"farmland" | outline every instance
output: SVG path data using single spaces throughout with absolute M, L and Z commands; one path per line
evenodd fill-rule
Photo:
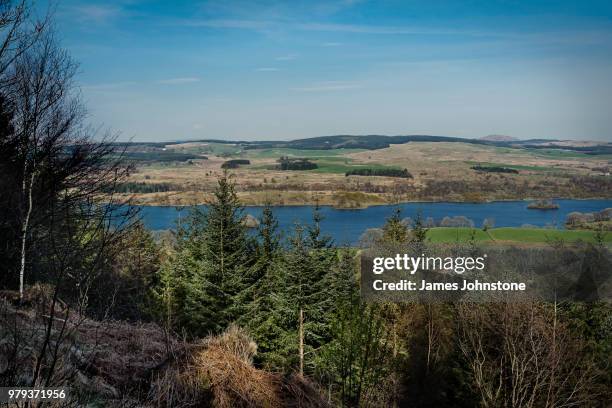
M 612 159 L 605 148 L 587 152 L 581 151 L 479 143 L 467 140 L 417 141 L 384 145 L 378 137 L 367 143 L 354 139 L 346 140 L 336 148 L 319 148 L 325 141 L 315 139 L 296 142 L 274 142 L 233 143 L 220 141 L 172 143 L 146 148 L 147 154 L 139 153 L 139 145 L 130 146 L 128 158 L 134 157 L 135 170 L 129 182 L 153 184 L 164 183 L 174 186 L 172 191 L 142 188 L 138 191 L 121 190 L 134 194 L 135 203 L 150 205 L 184 205 L 205 203 L 214 187 L 216 178 L 223 172 L 222 164 L 228 160 L 248 160 L 248 164 L 230 170 L 242 200 L 248 205 L 271 204 L 294 205 L 318 203 L 351 208 L 386 203 L 416 201 L 441 201 L 480 202 L 492 200 L 562 198 L 612 198 L 612 178 L 606 174 Z M 317 165 L 307 170 L 279 170 L 278 162 L 281 157 L 306 160 Z M 472 168 L 493 167 L 514 170 L 506 173 L 477 171 Z M 385 173 L 392 174 L 406 170 L 413 178 L 384 177 Z M 346 174 L 360 172 L 368 176 Z
M 431 242 L 438 243 L 468 242 L 472 240 L 483 243 L 506 243 L 510 242 L 527 243 L 549 243 L 557 241 L 570 242 L 582 241 L 587 242 L 595 242 L 595 232 L 583 230 L 568 230 L 533 228 L 497 228 L 486 230 L 463 227 L 452 228 L 448 227 L 438 227 L 428 230 L 427 237 Z M 608 232 L 603 234 L 603 240 L 607 243 L 612 243 L 612 233 Z

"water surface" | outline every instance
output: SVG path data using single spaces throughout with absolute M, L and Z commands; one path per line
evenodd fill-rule
M 446 202 L 424 203 L 401 203 L 402 217 L 414 217 L 420 212 L 423 218 L 431 217 L 437 221 L 446 216 L 464 216 L 472 220 L 476 227 L 481 227 L 485 218 L 494 218 L 495 227 L 519 227 L 527 224 L 540 227 L 551 226 L 562 228 L 567 215 L 575 210 L 583 213 L 600 211 L 612 207 L 612 200 L 556 200 L 560 207 L 558 210 L 527 210 L 528 201 L 510 201 L 483 203 L 454 203 Z M 331 236 L 339 244 L 355 244 L 366 229 L 380 227 L 393 212 L 395 205 L 381 205 L 360 209 L 338 209 L 328 206 L 321 207 L 321 211 L 325 218 L 321 226 L 323 232 Z M 185 207 L 180 208 L 163 206 L 141 206 L 141 213 L 146 227 L 153 230 L 171 229 L 175 227 L 177 220 L 189 214 L 189 209 Z M 277 206 L 272 208 L 279 222 L 279 226 L 282 231 L 288 231 L 297 223 L 305 224 L 311 222 L 313 206 Z M 256 217 L 261 215 L 262 207 L 246 207 L 245 212 Z

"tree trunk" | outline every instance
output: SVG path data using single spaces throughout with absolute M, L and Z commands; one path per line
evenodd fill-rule
M 302 377 L 304 373 L 304 328 L 303 323 L 304 325 L 303 314 L 303 310 L 304 309 L 300 308 L 299 315 L 299 359 L 300 363 L 299 372 Z
M 21 255 L 19 277 L 19 285 L 20 303 L 23 302 L 24 288 L 24 279 L 26 259 L 26 251 L 27 235 L 33 204 L 32 193 L 35 175 L 33 170 L 29 182 L 29 187 L 27 192 L 28 200 L 28 204 L 26 213 L 22 223 L 21 235 Z M 24 177 L 23 186 L 23 193 L 26 194 L 26 181 Z

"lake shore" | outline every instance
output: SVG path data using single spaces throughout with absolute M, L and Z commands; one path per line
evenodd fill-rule
M 337 209 L 363 209 L 374 206 L 394 204 L 423 203 L 438 203 L 443 202 L 475 204 L 498 202 L 529 202 L 541 199 L 541 197 L 510 197 L 500 198 L 496 197 L 484 200 L 472 200 L 460 195 L 451 195 L 447 197 L 430 197 L 422 199 L 407 197 L 398 197 L 391 194 L 384 194 L 357 192 L 340 192 L 318 191 L 309 192 L 297 191 L 269 191 L 238 192 L 238 196 L 245 207 L 259 207 L 268 204 L 275 206 L 292 206 L 319 205 L 330 206 Z M 185 207 L 197 205 L 206 205 L 212 197 L 211 193 L 189 191 L 187 192 L 167 192 L 140 194 L 122 194 L 123 199 L 132 198 L 132 205 L 160 207 Z M 569 196 L 554 197 L 554 200 L 610 200 L 612 196 L 577 197 Z

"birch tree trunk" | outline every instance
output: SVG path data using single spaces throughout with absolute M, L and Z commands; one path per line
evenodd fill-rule
M 22 221 L 21 236 L 21 250 L 20 259 L 19 282 L 19 287 L 20 303 L 23 303 L 24 287 L 24 280 L 26 260 L 27 256 L 26 255 L 27 237 L 31 214 L 33 206 L 33 188 L 35 177 L 35 172 L 33 168 L 32 170 L 29 182 L 29 187 L 27 184 L 25 171 L 22 187 L 24 197 L 27 195 L 27 209 L 24 217 Z M 25 165 L 24 170 L 27 168 Z
M 299 372 L 302 377 L 304 373 L 304 329 L 303 310 L 304 309 L 300 308 L 299 315 L 299 359 L 300 361 Z

